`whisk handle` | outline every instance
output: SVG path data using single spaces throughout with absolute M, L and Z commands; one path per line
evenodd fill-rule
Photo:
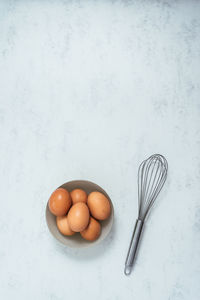
M 134 231 L 131 240 L 128 252 L 125 264 L 125 268 L 124 271 L 125 275 L 129 275 L 131 272 L 134 262 L 137 250 L 137 249 L 139 242 L 142 230 L 143 225 L 144 223 L 142 220 L 138 219 L 136 221 Z

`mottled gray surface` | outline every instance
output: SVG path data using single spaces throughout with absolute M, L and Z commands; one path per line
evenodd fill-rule
M 0 168 L 1 194 L 0 227 L 0 298 L 4 300 L 36 300 L 86 299 L 111 300 L 131 299 L 150 300 L 196 300 L 200 298 L 200 98 L 200 1 L 25 1 L 6 1 L 0 1 Z M 45 223 L 45 205 L 52 190 L 70 179 L 89 179 L 101 185 L 112 198 L 116 216 L 114 230 L 110 237 L 100 246 L 78 251 L 65 249 L 50 236 Z M 135 269 L 128 279 L 122 272 L 133 225 L 137 214 L 137 189 L 136 180 L 138 164 L 145 158 L 155 152 L 163 153 L 169 161 L 169 175 L 167 183 L 149 218 Z

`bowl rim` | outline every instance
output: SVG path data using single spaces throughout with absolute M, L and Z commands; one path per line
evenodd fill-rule
M 106 232 L 102 239 L 98 238 L 98 239 L 92 242 L 85 240 L 83 241 L 86 243 L 81 244 L 81 247 L 71 244 L 68 245 L 64 243 L 52 232 L 49 220 L 48 219 L 48 214 L 50 211 L 48 205 L 48 200 L 46 205 L 45 214 L 46 223 L 49 231 L 54 238 L 60 243 L 64 246 L 71 248 L 77 249 L 82 248 L 87 248 L 99 244 L 105 240 L 112 230 L 113 225 L 114 221 L 114 209 L 113 204 L 109 196 L 105 190 L 100 186 L 93 182 L 88 180 L 84 180 L 80 179 L 81 180 L 71 180 L 64 183 L 55 189 L 62 188 L 63 188 L 64 185 L 68 184 L 73 183 L 73 184 L 77 182 L 77 186 L 80 182 L 83 183 L 92 184 L 95 188 L 95 186 L 99 189 L 100 189 L 103 194 L 107 197 L 110 202 L 111 206 L 111 213 L 109 217 L 110 223 L 109 221 L 110 226 L 109 230 Z M 67 239 L 70 238 L 70 237 L 62 235 Z

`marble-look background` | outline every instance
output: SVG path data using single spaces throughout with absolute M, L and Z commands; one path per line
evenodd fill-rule
M 1 205 L 0 214 L 0 298 L 4 300 L 19 299 L 59 300 L 63 299 L 112 300 L 130 299 L 151 300 L 196 300 L 200 298 L 200 107 L 200 1 L 34 1 L 6 1 L 0 0 L 0 158 Z M 49 233 L 45 221 L 45 206 L 51 192 L 62 183 L 74 179 L 86 179 L 96 182 L 109 193 L 115 208 L 115 223 L 112 234 L 100 245 L 89 249 L 73 250 L 65 248 L 54 240 Z M 123 273 L 125 259 L 137 212 L 137 170 L 140 162 L 155 152 L 164 154 L 170 163 L 168 180 L 148 220 L 135 268 L 130 277 L 125 277 Z

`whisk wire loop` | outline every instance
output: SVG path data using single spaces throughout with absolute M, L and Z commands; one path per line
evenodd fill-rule
M 166 159 L 161 155 L 157 154 L 150 156 L 147 160 L 146 160 L 142 162 L 139 168 L 138 175 L 138 195 L 139 209 L 138 218 L 144 221 L 148 212 L 150 208 L 153 204 L 161 189 L 166 179 L 167 173 L 167 168 L 168 168 Z

